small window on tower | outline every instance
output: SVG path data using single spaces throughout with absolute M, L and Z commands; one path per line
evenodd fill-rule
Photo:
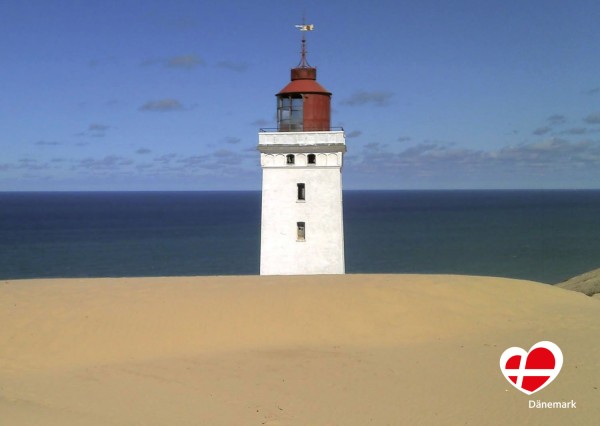
M 300 201 L 304 201 L 305 199 L 305 184 L 303 183 L 298 183 L 297 186 L 297 200 Z
M 294 165 L 295 163 L 295 156 L 292 154 L 288 154 L 286 157 L 286 164 L 289 165 Z
M 312 165 L 316 164 L 316 155 L 314 154 L 309 154 L 308 157 L 308 164 L 312 164 Z
M 297 222 L 297 241 L 305 241 L 305 222 Z

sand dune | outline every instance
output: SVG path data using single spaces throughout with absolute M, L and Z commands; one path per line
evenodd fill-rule
M 299 277 L 221 277 L 0 281 L 0 425 L 401 425 L 595 424 L 600 416 L 600 303 L 588 297 L 552 286 L 525 281 L 479 277 L 407 275 L 350 275 Z M 527 350 L 540 340 L 549 340 L 561 346 L 565 360 L 562 372 L 550 386 L 529 397 L 510 386 L 498 369 L 499 357 L 507 347 L 520 346 Z M 528 409 L 528 400 L 577 401 L 577 409 Z
M 589 296 L 600 296 L 600 269 L 596 269 L 580 275 L 579 275 L 557 285 L 558 287 L 583 293 Z

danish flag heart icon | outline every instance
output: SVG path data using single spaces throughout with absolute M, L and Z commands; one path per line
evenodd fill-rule
M 556 344 L 548 341 L 541 341 L 532 346 L 528 352 L 521 348 L 517 347 L 512 347 L 504 351 L 500 358 L 500 368 L 504 376 L 514 387 L 528 395 L 530 395 L 542 389 L 547 386 L 558 376 L 563 364 L 563 357 L 562 352 Z

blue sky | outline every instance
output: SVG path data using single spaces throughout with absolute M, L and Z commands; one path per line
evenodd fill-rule
M 261 175 L 256 148 L 258 128 L 275 126 L 275 94 L 289 82 L 289 70 L 299 62 L 300 34 L 293 26 L 305 19 L 316 27 L 308 36 L 308 61 L 318 68 L 318 81 L 333 94 L 332 124 L 346 129 L 348 150 L 343 171 L 345 189 L 575 188 L 600 188 L 600 2 L 583 0 L 325 1 L 189 1 L 3 0 L 0 4 L 0 89 L 0 190 L 233 190 L 260 189 Z

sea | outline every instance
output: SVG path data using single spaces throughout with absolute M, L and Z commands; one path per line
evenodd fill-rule
M 259 273 L 261 193 L 249 192 L 0 192 L 0 280 L 33 278 L 227 275 L 255 275 Z M 526 279 L 552 284 L 600 267 L 600 190 L 480 190 L 436 191 L 348 191 L 343 192 L 346 272 L 351 274 L 368 273 L 466 274 Z

